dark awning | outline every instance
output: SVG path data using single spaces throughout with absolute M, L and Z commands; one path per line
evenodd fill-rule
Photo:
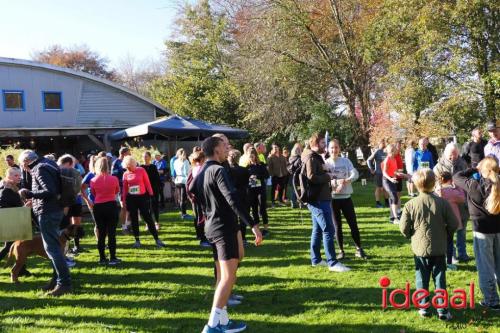
M 175 115 L 169 117 L 160 119 L 118 131 L 110 135 L 110 140 L 116 141 L 139 136 L 158 135 L 166 137 L 191 137 L 194 139 L 199 139 L 209 137 L 217 133 L 225 134 L 229 139 L 242 139 L 248 137 L 248 132 L 244 130 L 233 128 L 226 126 L 214 124 L 203 121 Z

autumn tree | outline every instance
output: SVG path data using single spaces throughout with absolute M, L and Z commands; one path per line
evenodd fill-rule
M 115 80 L 116 76 L 114 70 L 108 68 L 108 60 L 102 57 L 96 52 L 91 50 L 85 45 L 70 47 L 66 48 L 59 45 L 53 45 L 44 50 L 36 51 L 31 55 L 33 60 L 40 62 L 73 69 L 73 70 L 85 72 L 92 75 L 110 80 Z

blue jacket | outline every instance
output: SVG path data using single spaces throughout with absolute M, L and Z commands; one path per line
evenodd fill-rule
M 423 151 L 419 149 L 415 153 L 413 168 L 414 171 L 418 170 L 421 166 L 422 161 L 423 162 L 428 162 L 429 164 L 429 169 L 433 169 L 435 165 L 435 163 L 433 160 L 431 152 L 428 150 Z

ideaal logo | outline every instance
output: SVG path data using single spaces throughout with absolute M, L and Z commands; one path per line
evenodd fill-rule
M 410 298 L 413 305 L 419 309 L 426 309 L 432 306 L 437 309 L 441 308 L 466 309 L 467 305 L 471 309 L 475 309 L 474 290 L 474 283 L 472 280 L 469 286 L 469 292 L 468 296 L 465 289 L 454 289 L 452 297 L 450 299 L 447 290 L 441 289 L 436 289 L 434 293 L 435 293 L 430 302 L 419 303 L 431 295 L 426 289 L 416 289 L 410 296 L 410 283 L 406 281 L 405 289 L 395 289 L 391 291 L 388 298 L 388 288 L 391 284 L 391 280 L 385 276 L 379 279 L 379 285 L 383 288 L 382 293 L 382 308 L 385 309 L 388 307 L 388 302 L 396 309 L 410 309 Z M 404 303 L 397 303 L 396 300 L 397 295 L 404 295 Z

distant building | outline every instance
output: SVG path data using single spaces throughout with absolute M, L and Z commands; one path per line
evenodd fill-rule
M 25 148 L 32 148 L 45 152 L 70 152 L 75 153 L 92 149 L 110 150 L 111 146 L 107 136 L 114 131 L 154 120 L 157 116 L 170 115 L 169 111 L 157 103 L 113 82 L 84 73 L 61 67 L 25 60 L 5 58 L 0 58 L 0 145 L 4 146 L 13 144 Z

